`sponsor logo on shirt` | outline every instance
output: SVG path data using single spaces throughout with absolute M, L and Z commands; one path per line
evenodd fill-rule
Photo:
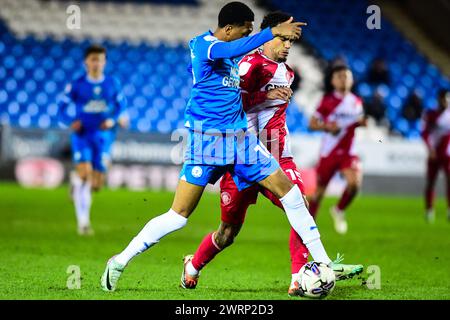
M 235 67 L 232 67 L 229 76 L 225 76 L 222 81 L 223 86 L 227 87 L 238 88 L 239 88 L 240 82 L 239 69 Z
M 278 88 L 286 87 L 287 88 L 291 86 L 285 85 L 278 85 L 270 83 L 266 85 L 265 90 L 268 91 Z
M 99 113 L 107 111 L 107 105 L 104 100 L 91 100 L 84 106 L 83 111 L 87 113 Z

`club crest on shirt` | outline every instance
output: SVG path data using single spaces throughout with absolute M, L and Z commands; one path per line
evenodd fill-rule
M 246 75 L 249 70 L 251 66 L 251 64 L 247 62 L 242 62 L 239 66 L 239 76 L 243 76 Z
M 101 87 L 99 86 L 95 86 L 93 90 L 94 94 L 96 95 L 100 95 L 101 91 Z

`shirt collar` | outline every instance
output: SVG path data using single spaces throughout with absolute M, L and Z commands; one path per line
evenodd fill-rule
M 258 49 L 259 54 L 266 59 L 277 64 L 282 64 L 285 62 L 278 62 L 270 58 L 263 54 L 263 51 L 260 49 Z
M 343 99 L 346 95 L 347 94 L 343 94 L 337 91 L 334 91 L 333 94 L 336 98 L 341 99 Z
M 89 83 L 94 84 L 99 84 L 103 82 L 105 78 L 105 77 L 103 74 L 100 78 L 96 79 L 91 78 L 87 73 L 86 75 L 86 79 Z

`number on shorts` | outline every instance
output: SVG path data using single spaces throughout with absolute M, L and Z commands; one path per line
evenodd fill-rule
M 291 169 L 286 169 L 285 172 L 289 174 L 291 178 L 292 181 L 294 181 L 298 179 L 299 181 L 303 182 L 300 174 L 297 170 Z

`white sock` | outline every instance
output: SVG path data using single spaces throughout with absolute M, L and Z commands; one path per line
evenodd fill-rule
M 83 227 L 89 225 L 89 212 L 86 211 L 84 191 L 85 189 L 84 183 L 79 176 L 75 174 L 72 179 L 73 193 L 73 199 L 74 203 L 78 227 Z
M 86 221 L 87 221 L 87 225 L 90 225 L 90 210 L 92 202 L 91 183 L 92 182 L 86 181 L 88 182 L 84 182 L 82 189 L 83 208 Z
M 139 233 L 120 254 L 115 257 L 115 261 L 121 264 L 126 265 L 135 256 L 143 252 L 158 242 L 163 237 L 168 234 L 184 227 L 187 222 L 187 218 L 184 217 L 175 212 L 171 208 L 168 212 L 154 218 L 149 221 Z
M 186 266 L 186 272 L 191 276 L 196 276 L 200 273 L 199 272 L 193 265 L 191 261 L 189 261 Z
M 320 240 L 320 234 L 314 220 L 307 209 L 302 195 L 297 185 L 294 185 L 290 191 L 283 197 L 280 200 L 285 210 L 287 218 L 294 229 L 297 232 L 308 249 L 314 261 L 326 263 L 327 265 L 331 262 Z
M 291 275 L 291 284 L 295 281 L 296 281 L 298 277 L 298 273 L 295 273 Z

